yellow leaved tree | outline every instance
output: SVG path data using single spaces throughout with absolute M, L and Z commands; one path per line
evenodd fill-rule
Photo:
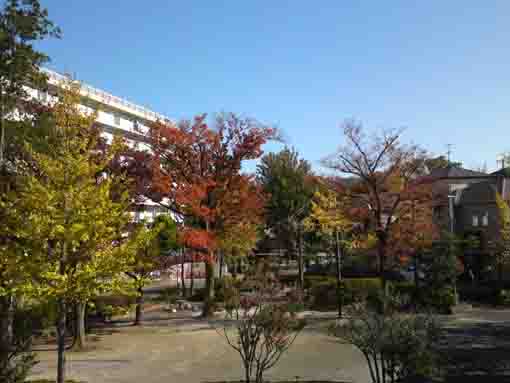
M 3 228 L 12 242 L 2 262 L 17 267 L 27 277 L 23 288 L 30 290 L 32 294 L 44 298 L 52 298 L 58 302 L 58 359 L 57 382 L 63 383 L 65 378 L 65 344 L 66 314 L 70 306 L 79 303 L 84 307 L 84 303 L 101 293 L 120 287 L 122 283 L 121 273 L 136 250 L 137 242 L 129 241 L 128 232 L 130 201 L 122 176 L 106 175 L 107 165 L 123 145 L 117 137 L 105 152 L 97 149 L 101 131 L 94 126 L 96 114 L 85 114 L 79 105 L 80 98 L 79 86 L 73 83 L 66 83 L 51 111 L 52 122 L 54 126 L 55 144 L 43 151 L 27 144 L 25 150 L 33 165 L 20 182 L 19 189 L 7 196 L 3 210 L 6 215 Z M 81 338 L 84 342 L 84 328 Z
M 315 192 L 311 202 L 311 211 L 308 217 L 306 217 L 303 223 L 305 230 L 311 232 L 316 232 L 320 235 L 328 237 L 334 241 L 336 250 L 336 270 L 337 284 L 338 316 L 342 317 L 342 258 L 345 248 L 349 247 L 354 245 L 354 239 L 349 236 L 353 229 L 353 223 L 346 213 L 350 203 L 349 195 L 342 195 L 331 189 L 327 188 L 324 190 Z

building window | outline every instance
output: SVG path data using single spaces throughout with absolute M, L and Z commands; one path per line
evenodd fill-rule
M 488 226 L 488 212 L 485 212 L 485 213 L 482 218 L 482 226 Z
M 478 217 L 477 215 L 473 215 L 472 218 L 472 226 L 476 226 L 474 227 L 478 226 Z
M 116 125 L 120 125 L 120 116 L 117 114 L 115 114 L 114 117 L 114 124 Z

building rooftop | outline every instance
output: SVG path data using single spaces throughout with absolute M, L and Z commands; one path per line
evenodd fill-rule
M 433 178 L 458 178 L 479 177 L 484 177 L 489 176 L 489 174 L 468 169 L 457 167 L 449 167 L 451 166 L 443 168 L 438 168 L 431 170 L 429 176 Z
M 164 115 L 155 112 L 147 108 L 99 89 L 84 83 L 81 83 L 81 89 L 80 91 L 83 96 L 111 107 L 139 117 L 147 121 L 158 121 L 167 122 L 172 120 Z M 65 81 L 74 80 L 68 75 L 59 73 L 46 68 L 40 68 L 48 77 L 48 82 L 53 85 L 58 86 Z
M 497 176 L 500 175 L 506 177 L 510 177 L 510 167 L 506 167 L 492 173 L 490 174 L 493 175 Z

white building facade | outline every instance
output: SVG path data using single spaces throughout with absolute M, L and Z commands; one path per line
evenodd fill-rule
M 136 146 L 140 149 L 146 150 L 150 149 L 144 141 L 144 135 L 148 132 L 150 124 L 157 121 L 170 122 L 169 118 L 145 107 L 86 84 L 79 82 L 82 99 L 82 107 L 85 113 L 97 112 L 96 122 L 103 130 L 103 134 L 107 141 L 111 142 L 114 135 L 119 134 L 123 136 L 131 146 Z M 44 102 L 50 102 L 55 99 L 59 87 L 70 81 L 74 81 L 71 76 L 58 73 L 43 67 L 42 71 L 48 76 L 48 92 L 30 91 L 33 96 Z M 166 209 L 147 199 L 138 211 L 133 213 L 135 221 L 144 220 L 150 223 L 158 214 L 167 213 Z

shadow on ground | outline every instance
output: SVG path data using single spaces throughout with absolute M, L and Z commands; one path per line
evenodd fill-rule
M 478 383 L 486 383 L 510 382 L 510 323 L 500 322 L 482 322 L 480 323 L 467 323 L 457 326 L 446 327 L 441 346 L 441 370 L 445 377 L 446 382 Z

